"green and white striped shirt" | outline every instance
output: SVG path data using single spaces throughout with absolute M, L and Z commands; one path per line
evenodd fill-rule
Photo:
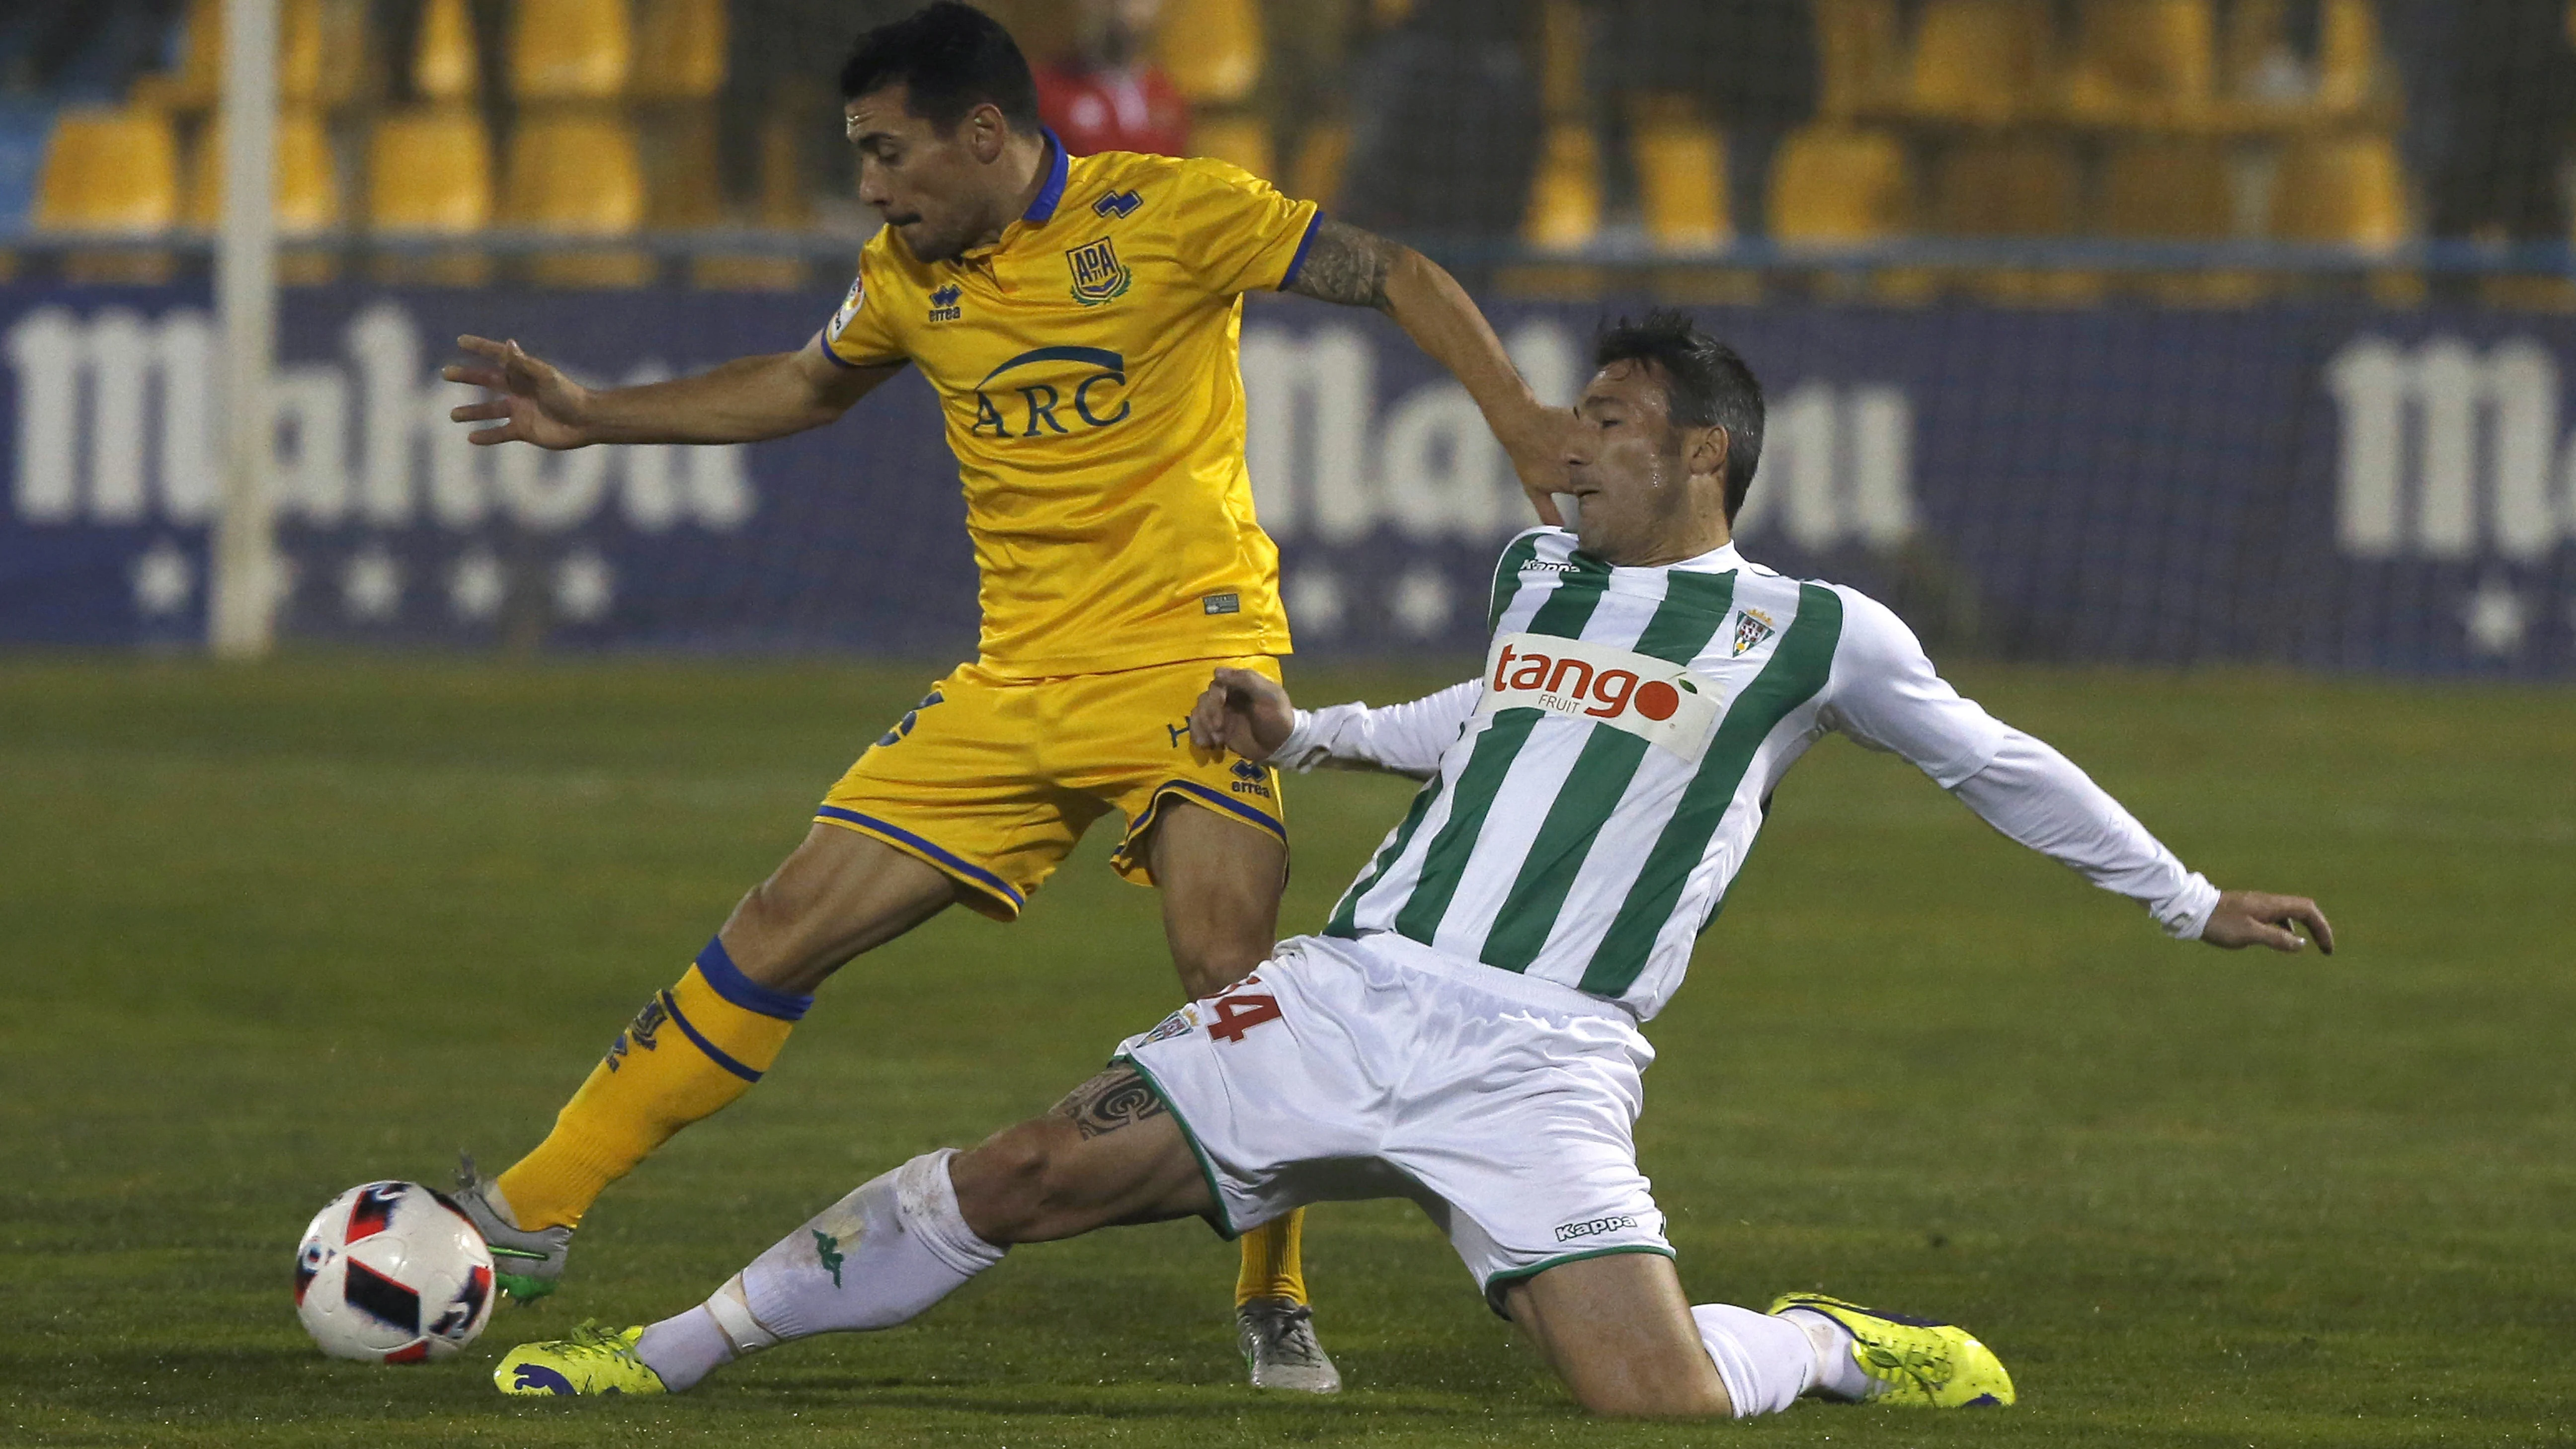
M 1519 536 L 1504 552 L 1493 587 L 1491 645 L 1482 679 L 1388 711 L 1348 705 L 1299 716 L 1297 730 L 1272 759 L 1293 769 L 1346 761 L 1431 777 L 1335 910 L 1323 934 L 1350 937 L 1393 931 L 1444 953 L 1575 987 L 1651 1018 L 1681 983 L 1695 939 L 1714 916 L 1753 842 L 1775 783 L 1827 728 L 1903 755 L 1954 791 L 2008 755 L 2016 774 L 1969 803 L 2001 828 L 2149 905 L 2175 934 L 2195 934 L 2217 895 L 2056 753 L 1997 721 L 1945 684 L 1893 612 L 1846 587 L 1789 579 L 1741 559 L 1732 545 L 1668 567 L 1616 568 L 1579 551 L 1573 534 L 1548 527 Z

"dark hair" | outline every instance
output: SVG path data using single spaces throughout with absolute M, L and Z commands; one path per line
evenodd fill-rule
M 1760 384 L 1742 357 L 1727 345 L 1697 328 L 1691 317 L 1681 310 L 1658 308 L 1634 323 L 1625 317 L 1601 327 L 1596 340 L 1595 370 L 1623 360 L 1651 364 L 1663 383 L 1670 422 L 1679 427 L 1723 427 L 1728 439 L 1724 507 L 1730 525 L 1741 508 L 1755 474 L 1762 444 L 1765 406 Z
M 842 69 L 838 83 L 845 102 L 899 83 L 905 86 L 907 109 L 947 133 L 978 105 L 993 103 L 1013 128 L 1033 132 L 1041 126 L 1034 82 L 1025 58 L 1006 28 L 985 13 L 957 0 L 938 0 L 917 12 L 862 33 Z

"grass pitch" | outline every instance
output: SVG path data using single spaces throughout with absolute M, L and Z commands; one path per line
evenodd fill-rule
M 2345 938 L 2333 960 L 2226 954 L 2164 941 L 2138 911 L 2002 841 L 1902 764 L 1830 741 L 1798 769 L 1677 1005 L 1660 1020 L 1641 1143 L 1694 1297 L 1752 1303 L 1805 1286 L 1968 1323 L 2013 1367 L 2024 1403 L 2003 1413 L 1935 1417 L 1814 1405 L 1754 1425 L 1644 1426 L 1587 1422 L 1482 1305 L 1441 1239 L 1403 1204 L 1322 1207 L 1308 1229 L 1321 1326 L 1353 1389 L 1322 1403 L 1244 1389 L 1228 1326 L 1233 1250 L 1188 1222 L 1024 1250 L 913 1327 L 781 1349 L 677 1401 L 527 1404 L 494 1394 L 487 1368 L 507 1345 L 595 1316 L 624 1324 L 683 1307 L 821 1204 L 904 1157 L 1040 1110 L 1176 997 L 1151 896 L 1111 878 L 1101 831 L 1011 929 L 957 912 L 841 973 L 766 1084 L 611 1191 L 584 1229 L 569 1288 L 542 1308 L 504 1312 L 461 1363 L 396 1371 L 320 1360 L 290 1314 L 289 1258 L 305 1218 L 347 1184 L 397 1174 L 442 1183 L 461 1144 L 498 1167 L 531 1142 L 617 1029 L 801 833 L 812 801 L 934 672 L 902 667 L 474 664 L 309 658 L 255 670 L 130 662 L 0 662 L 0 1442 L 36 1444 L 1477 1444 L 2480 1445 L 2576 1442 L 2576 989 L 2567 883 L 2576 877 L 2576 695 L 2254 676 L 1966 670 L 1971 692 L 2066 749 L 2215 880 L 2317 894 Z M 1330 775 L 1291 782 L 1297 872 L 1283 923 L 1310 930 L 1401 807 L 1403 782 Z M 1301 698 L 1389 697 L 1446 679 L 1298 670 Z

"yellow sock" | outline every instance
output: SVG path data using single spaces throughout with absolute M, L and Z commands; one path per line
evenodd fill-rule
M 608 1053 L 559 1113 L 553 1130 L 539 1146 L 499 1176 L 497 1185 L 522 1229 L 577 1225 L 595 1198 L 683 1127 L 711 1115 L 741 1096 L 773 1063 L 812 998 L 777 991 L 743 977 L 718 941 L 713 941 L 675 986 L 656 995 L 614 1041 Z
M 1236 1292 L 1237 1307 L 1256 1298 L 1284 1298 L 1301 1305 L 1308 1301 L 1302 1270 L 1302 1224 L 1305 1210 L 1301 1207 L 1245 1233 L 1241 1239 L 1241 1263 Z

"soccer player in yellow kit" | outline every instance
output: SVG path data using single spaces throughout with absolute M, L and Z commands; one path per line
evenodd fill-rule
M 1273 544 L 1256 523 L 1244 455 L 1245 409 L 1237 355 L 1242 293 L 1269 288 L 1385 311 L 1475 396 L 1547 522 L 1566 416 L 1540 405 L 1455 280 L 1416 253 L 1332 220 L 1228 164 L 1114 153 L 1073 159 L 1039 123 L 1028 67 L 1005 30 L 973 8 L 946 0 L 862 37 L 842 74 L 847 132 L 860 157 L 860 195 L 885 218 L 838 313 L 802 351 L 742 359 L 680 381 L 592 392 L 510 343 L 462 339 L 478 360 L 445 373 L 496 395 L 454 411 L 478 444 L 725 443 L 770 438 L 829 423 L 904 365 L 919 366 L 939 395 L 981 576 L 981 649 L 889 730 L 827 794 L 803 843 L 739 905 L 681 980 L 646 1003 L 532 1152 L 494 1179 L 462 1174 L 459 1199 L 491 1243 L 504 1287 L 521 1299 L 552 1290 L 579 1219 L 599 1193 L 676 1132 L 738 1098 L 772 1063 L 821 982 L 844 963 L 957 903 L 1009 921 L 1093 822 L 1114 809 L 1126 825 L 1115 868 L 1162 891 L 1167 936 L 1188 998 L 1202 999 L 1239 979 L 1271 953 L 1288 856 L 1277 774 L 1192 747 L 1186 717 L 1219 666 L 1276 677 L 1289 643 Z M 1340 1383 L 1310 1324 L 1293 1216 L 1245 1236 L 1237 1328 L 1256 1385 L 1330 1392 Z

